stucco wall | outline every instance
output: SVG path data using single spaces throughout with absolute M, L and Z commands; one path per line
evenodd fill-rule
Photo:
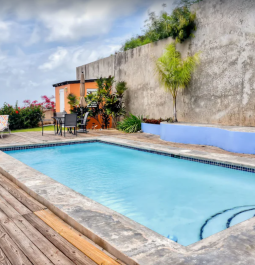
M 195 38 L 177 46 L 184 56 L 201 50 L 201 63 L 187 89 L 179 94 L 177 110 L 179 120 L 184 122 L 211 123 L 230 125 L 255 126 L 255 0 L 205 0 L 193 7 L 197 14 L 197 21 L 198 29 L 195 34 Z M 126 105 L 130 112 L 152 118 L 164 118 L 172 116 L 172 103 L 171 96 L 164 91 L 159 85 L 154 70 L 155 61 L 163 52 L 166 45 L 173 40 L 166 39 L 158 42 L 133 49 L 86 65 L 86 78 L 96 78 L 102 76 L 114 75 L 117 80 L 125 80 L 129 87 L 126 97 Z M 77 79 L 79 79 L 81 71 L 84 71 L 84 66 L 77 67 Z

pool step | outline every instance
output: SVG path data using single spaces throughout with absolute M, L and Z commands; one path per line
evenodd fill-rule
M 249 219 L 255 216 L 255 205 L 248 205 L 244 206 L 240 206 L 229 209 L 227 209 L 221 212 L 215 214 L 206 220 L 200 230 L 200 239 L 202 239 L 208 237 L 225 229 L 244 221 Z

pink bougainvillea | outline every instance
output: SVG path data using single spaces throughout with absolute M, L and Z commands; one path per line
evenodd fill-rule
M 55 102 L 53 101 L 54 97 L 55 96 L 48 97 L 45 95 L 40 97 L 42 98 L 42 102 L 39 103 L 37 100 L 32 101 L 32 102 L 29 100 L 24 100 L 23 102 L 25 106 L 25 107 L 42 106 L 43 109 L 53 109 L 54 111 L 55 107 Z
M 55 109 L 55 102 L 53 101 L 54 97 L 55 96 L 48 97 L 45 95 L 40 97 L 42 98 L 43 101 L 43 105 L 42 106 L 47 109 Z

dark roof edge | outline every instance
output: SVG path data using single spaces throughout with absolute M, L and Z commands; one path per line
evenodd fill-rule
M 80 80 L 74 80 L 70 81 L 66 81 L 57 83 L 52 85 L 53 87 L 57 87 L 70 84 L 75 84 L 80 83 Z M 98 79 L 87 79 L 86 78 L 85 83 L 94 82 Z

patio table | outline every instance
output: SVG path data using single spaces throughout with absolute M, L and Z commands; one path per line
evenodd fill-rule
M 51 117 L 56 121 L 56 127 L 57 129 L 55 133 L 56 134 L 62 135 L 62 125 L 64 122 L 64 118 L 65 118 L 64 116 L 60 117 L 54 116 L 55 117 Z
M 65 118 L 65 116 L 62 116 L 58 117 L 56 116 L 51 118 L 55 119 L 56 123 L 56 127 L 57 129 L 55 134 L 63 135 L 62 134 L 62 124 L 64 124 Z M 83 118 L 77 118 L 77 122 L 82 122 L 83 120 Z M 72 129 L 71 130 L 70 128 L 69 133 L 72 133 Z

